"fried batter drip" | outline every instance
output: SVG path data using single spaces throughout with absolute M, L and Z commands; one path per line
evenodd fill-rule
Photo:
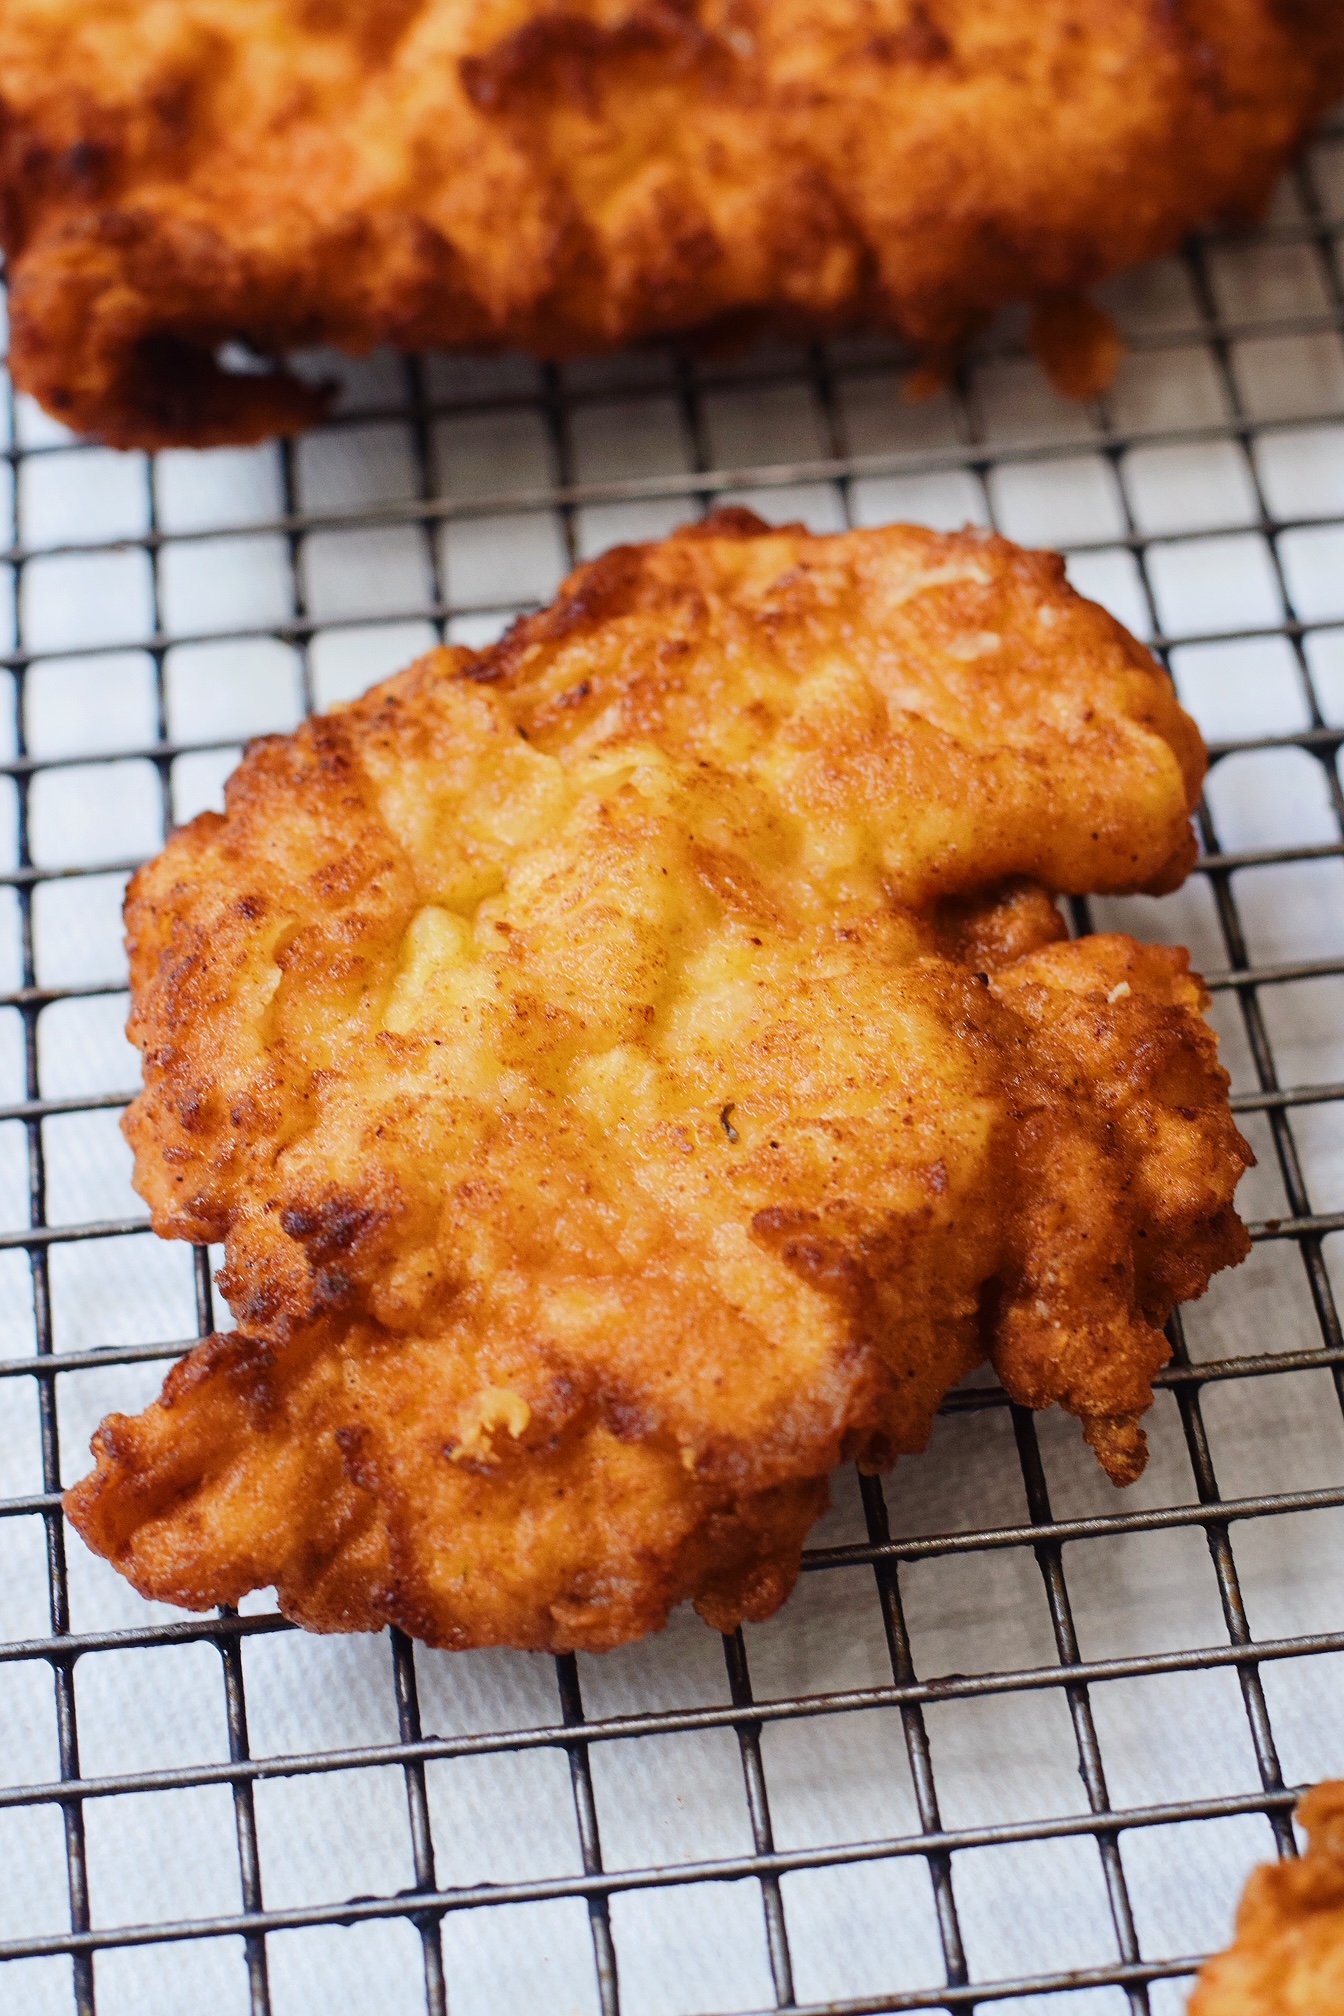
M 1334 0 L 172 0 L 6 0 L 0 12 L 0 234 L 8 260 L 14 379 L 66 423 L 122 446 L 248 439 L 304 425 L 322 399 L 282 371 L 221 369 L 219 346 L 237 338 L 267 357 L 306 344 L 515 347 L 555 358 L 698 327 L 740 334 L 763 323 L 821 332 L 863 323 L 900 331 L 925 351 L 932 380 L 968 334 L 1007 300 L 1034 302 L 1033 345 L 1063 391 L 1082 397 L 1103 387 L 1120 353 L 1114 329 L 1077 291 L 1128 265 L 1171 251 L 1201 219 L 1254 215 L 1303 134 L 1344 88 L 1344 9 Z
M 228 787 L 226 815 L 202 815 L 134 880 L 127 905 L 136 1040 L 146 1083 L 125 1124 L 158 1232 L 228 1246 L 222 1284 L 241 1329 L 192 1353 L 145 1415 L 100 1430 L 97 1471 L 67 1501 L 78 1529 L 147 1593 L 200 1607 L 273 1582 L 288 1613 L 317 1628 L 371 1628 L 390 1619 L 438 1644 L 604 1648 L 656 1627 L 687 1596 L 717 1626 L 770 1613 L 787 1593 L 835 1464 L 883 1465 L 924 1445 L 943 1393 L 987 1354 L 1018 1401 L 1069 1408 L 1117 1483 L 1137 1475 L 1166 1314 L 1248 1249 L 1231 1197 L 1247 1159 L 1186 954 L 1110 935 L 1069 943 L 1048 892 L 1171 888 L 1188 868 L 1204 751 L 1161 669 L 1110 617 L 1069 590 L 1059 561 L 974 532 L 948 537 L 902 527 L 824 539 L 729 512 L 653 547 L 618 549 L 574 574 L 555 605 L 482 654 L 441 649 L 353 705 L 253 747 Z
M 1262 1866 L 1252 1874 L 1237 1915 L 1236 1939 L 1231 1949 L 1210 1961 L 1202 1973 L 1189 2006 L 1189 2016 L 1327 2016 L 1344 2008 L 1344 1782 L 1318 1784 L 1301 1802 L 1296 1816 L 1309 1835 L 1309 1850 L 1300 1860 Z

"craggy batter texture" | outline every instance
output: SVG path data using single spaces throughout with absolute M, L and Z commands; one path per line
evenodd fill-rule
M 1333 2016 L 1344 2009 L 1344 1782 L 1319 1784 L 1301 1802 L 1296 1817 L 1309 1835 L 1309 1849 L 1301 1859 L 1261 1867 L 1252 1874 L 1238 1912 L 1235 1945 L 1205 1966 L 1189 2006 L 1189 2016 Z
M 1247 1161 L 1186 953 L 1105 935 L 1069 943 L 1048 891 L 1170 890 L 1189 870 L 1204 748 L 1160 667 L 1107 614 L 1068 589 L 1061 561 L 974 531 L 945 537 L 908 526 L 819 538 L 730 510 L 655 546 L 618 548 L 572 575 L 556 603 L 483 653 L 440 649 L 352 705 L 254 746 L 229 785 L 225 815 L 202 814 L 133 880 L 127 906 L 134 1014 L 146 1085 L 125 1120 L 140 1189 L 161 1235 L 228 1244 L 222 1285 L 241 1327 L 194 1350 L 144 1416 L 110 1418 L 96 1437 L 97 1470 L 67 1496 L 74 1525 L 146 1594 L 201 1608 L 274 1582 L 287 1613 L 319 1630 L 399 1625 L 436 1644 L 605 1648 L 657 1627 L 688 1596 L 716 1627 L 770 1614 L 788 1592 L 837 1463 L 880 1465 L 925 1446 L 941 1396 L 987 1355 L 1017 1401 L 1069 1408 L 1117 1483 L 1136 1477 L 1168 1310 L 1248 1251 L 1231 1196 Z
M 1037 303 L 1036 347 L 1064 390 L 1083 396 L 1104 386 L 1119 353 L 1113 333 L 1075 293 L 1123 267 L 1168 252 L 1201 219 L 1254 216 L 1309 126 L 1344 89 L 1344 9 L 1337 0 L 5 0 L 0 10 L 0 236 L 9 262 L 14 380 L 68 425 L 123 446 L 254 439 L 305 424 L 322 398 L 281 372 L 228 376 L 213 360 L 226 338 L 274 355 L 300 345 L 519 346 L 552 358 L 709 325 L 738 335 L 762 322 L 819 332 L 863 323 L 902 332 L 939 363 L 1005 301 Z

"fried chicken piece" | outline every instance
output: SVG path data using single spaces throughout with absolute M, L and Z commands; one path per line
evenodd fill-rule
M 1295 1816 L 1309 1835 L 1309 1849 L 1302 1859 L 1261 1866 L 1250 1878 L 1237 1915 L 1235 1944 L 1206 1964 L 1190 2002 L 1188 2016 L 1325 2016 L 1344 2009 L 1344 1782 L 1318 1784 L 1303 1799 Z
M 135 878 L 127 903 L 135 1039 L 146 1079 L 125 1125 L 159 1233 L 227 1245 L 222 1285 L 241 1328 L 194 1351 L 144 1416 L 103 1425 L 95 1473 L 68 1494 L 74 1524 L 144 1592 L 199 1608 L 273 1582 L 288 1613 L 314 1628 L 373 1628 L 391 1619 L 435 1644 L 604 1648 L 654 1628 L 687 1596 L 719 1627 L 771 1613 L 787 1593 L 838 1462 L 882 1465 L 925 1444 L 943 1393 L 988 1353 L 1015 1398 L 1072 1410 L 1116 1482 L 1137 1475 L 1166 1314 L 1248 1249 L 1231 1197 L 1249 1153 L 1233 1125 L 1201 988 L 1182 953 L 1111 935 L 1067 943 L 1048 890 L 1168 889 L 1188 867 L 1203 745 L 1153 658 L 1065 584 L 1061 562 L 974 531 L 946 538 L 909 527 L 820 538 L 729 512 L 653 547 L 617 549 L 573 575 L 555 604 L 482 654 L 441 649 L 351 706 L 254 746 L 228 787 L 226 814 L 199 817 Z
M 322 397 L 279 370 L 228 372 L 216 357 L 235 338 L 267 357 L 319 341 L 359 354 L 375 345 L 512 347 L 556 358 L 696 328 L 830 331 L 861 323 L 904 333 L 941 369 L 969 333 L 1007 300 L 1036 302 L 1035 345 L 1062 389 L 1081 397 L 1102 387 L 1119 354 L 1114 335 L 1077 293 L 1123 267 L 1169 252 L 1199 220 L 1256 214 L 1309 126 L 1344 89 L 1344 10 L 1323 0 L 768 0 L 157 0 L 8 0 L 0 14 L 0 227 L 12 290 L 12 366 L 17 384 L 69 425 L 121 446 L 247 440 L 304 425 Z

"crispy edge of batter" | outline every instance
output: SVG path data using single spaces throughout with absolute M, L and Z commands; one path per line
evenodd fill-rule
M 1301 1970 L 1315 1962 L 1314 1946 L 1321 1946 L 1334 1960 L 1338 1977 L 1332 1986 L 1344 1991 L 1344 1781 L 1324 1781 L 1302 1797 L 1295 1816 L 1310 1838 L 1307 1852 L 1299 1858 L 1260 1866 L 1252 1872 L 1238 1909 L 1233 1946 L 1206 1962 L 1189 2003 L 1188 2016 L 1326 2016 L 1325 2005 L 1303 2001 L 1306 1986 Z
M 396 1624 L 426 1644 L 455 1650 L 496 1645 L 554 1652 L 608 1650 L 662 1628 L 674 1608 L 688 1598 L 710 1626 L 723 1632 L 772 1615 L 796 1586 L 805 1536 L 829 1504 L 828 1476 L 804 1476 L 755 1490 L 709 1489 L 687 1478 L 675 1451 L 626 1443 L 596 1422 L 581 1424 L 547 1460 L 556 1480 L 604 1483 L 609 1453 L 647 1472 L 656 1507 L 669 1513 L 639 1528 L 637 1552 L 623 1575 L 581 1522 L 571 1532 L 573 1557 L 552 1584 L 521 1603 L 507 1588 L 466 1626 L 449 1617 L 415 1551 L 417 1519 L 404 1488 L 384 1470 L 356 1422 L 304 1424 L 289 1417 L 291 1391 L 302 1383 L 296 1360 L 310 1365 L 332 1346 L 333 1325 L 317 1326 L 279 1351 L 235 1331 L 209 1337 L 173 1369 L 159 1398 L 139 1416 L 110 1415 L 92 1439 L 96 1468 L 65 1493 L 65 1512 L 88 1546 L 111 1562 L 143 1596 L 198 1611 L 237 1601 L 254 1588 L 274 1585 L 283 1615 L 315 1632 L 365 1632 Z M 482 1471 L 460 1483 L 483 1492 L 549 1483 L 534 1472 L 512 1479 Z M 290 1517 L 255 1518 L 269 1488 L 289 1504 Z M 684 1502 L 661 1492 L 660 1472 L 685 1490 Z M 284 1457 L 301 1449 L 305 1460 L 284 1476 Z
M 1171 1355 L 1164 1327 L 1176 1304 L 1201 1297 L 1215 1273 L 1244 1261 L 1252 1245 L 1234 1204 L 1235 1187 L 1256 1158 L 1229 1111 L 1229 1075 L 1218 1059 L 1218 1040 L 1204 1016 L 1211 999 L 1185 948 L 1141 944 L 1118 933 L 1058 941 L 992 975 L 990 986 L 1033 1026 L 1040 1057 L 1018 1090 L 1019 1155 L 1025 1172 L 1036 1175 L 1004 1278 L 1007 1305 L 995 1322 L 989 1354 L 1012 1399 L 1037 1411 L 1057 1403 L 1081 1421 L 1086 1441 L 1115 1485 L 1135 1482 L 1148 1461 L 1142 1418 L 1153 1403 L 1152 1380 Z M 1096 1155 L 1101 1158 L 1075 1172 L 1073 1237 L 1092 1242 L 1091 1296 L 1036 1323 L 1036 1282 L 1052 1302 L 1048 1279 L 1056 1251 L 1049 1227 L 1070 1190 L 1066 1151 Z M 1062 1139 L 1039 1089 L 1053 1079 L 1056 1094 L 1094 1102 L 1100 1127 Z M 1110 1273 L 1123 1256 L 1111 1244 L 1127 1220 L 1148 1216 L 1134 1248 L 1133 1285 L 1117 1298 L 1110 1293 Z M 1145 1153 L 1173 1114 L 1188 1131 L 1172 1156 Z M 1122 1040 L 1136 981 L 1146 1017 L 1142 1043 Z M 1094 1050 L 1093 1073 L 1080 1077 L 1077 1059 L 1085 1045 Z M 1102 1221 L 1088 1228 L 1087 1210 L 1102 1209 Z

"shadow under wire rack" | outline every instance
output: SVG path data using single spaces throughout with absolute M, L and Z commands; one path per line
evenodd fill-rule
M 343 391 L 327 423 L 295 443 L 144 459 L 81 445 L 6 390 L 0 472 L 2 871 L 0 875 L 0 1868 L 0 2010 L 20 2012 L 592 2012 L 626 2016 L 1020 2007 L 1067 2016 L 1175 2015 L 1255 1861 L 1296 1852 L 1290 1812 L 1301 1784 L 1344 1769 L 1344 1348 L 1338 1308 L 1344 1160 L 1344 123 L 1325 130 L 1252 235 L 1211 234 L 1105 291 L 1130 347 L 1113 392 L 1084 408 L 1054 399 L 1005 316 L 935 401 L 901 400 L 910 358 L 886 340 L 760 351 L 727 364 L 656 347 L 562 370 L 515 359 L 342 359 Z M 1067 1422 L 1018 1411 L 989 1383 L 950 1395 L 930 1452 L 882 1480 L 841 1477 L 794 1599 L 773 1622 L 720 1642 L 693 1619 L 605 1660 L 427 1652 L 404 1639 L 307 1640 L 265 1598 L 199 1619 L 142 1602 L 63 1532 L 59 1500 L 101 1415 L 146 1404 L 168 1362 L 218 1323 L 210 1253 L 163 1247 L 148 1234 L 115 1124 L 135 1085 L 117 912 L 128 871 L 217 794 L 245 739 L 354 694 L 441 637 L 479 645 L 550 594 L 573 561 L 731 500 L 823 530 L 905 517 L 948 527 L 971 519 L 1067 553 L 1071 576 L 1161 653 L 1212 748 L 1198 869 L 1177 897 L 1075 904 L 1074 924 L 1187 942 L 1208 979 L 1239 1116 L 1260 1157 L 1240 1196 L 1254 1257 L 1174 1321 L 1143 1482 L 1117 1498 Z

